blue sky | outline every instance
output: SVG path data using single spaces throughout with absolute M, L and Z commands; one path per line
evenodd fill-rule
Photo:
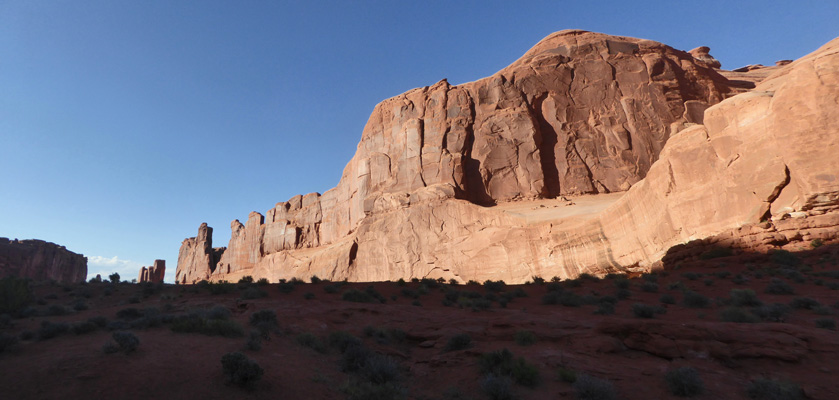
M 381 100 L 446 78 L 454 85 L 488 76 L 510 63 L 551 32 L 572 28 L 651 39 L 685 50 L 706 44 L 726 69 L 801 57 L 839 35 L 839 1 L 592 1 L 328 1 L 18 1 L 0 0 L 0 237 L 50 240 L 89 257 L 90 274 L 118 272 L 126 279 L 136 278 L 138 268 L 160 258 L 167 260 L 167 281 L 173 281 L 180 241 L 195 234 L 201 221 L 215 228 L 214 246 L 226 246 L 232 219 L 246 219 L 249 211 L 262 212 L 298 193 L 323 192 L 334 186 L 352 155 L 371 110 Z

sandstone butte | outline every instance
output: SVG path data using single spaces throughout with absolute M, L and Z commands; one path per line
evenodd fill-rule
M 161 283 L 164 281 L 165 273 L 165 260 L 158 259 L 154 261 L 153 265 L 148 267 L 144 266 L 140 269 L 138 276 L 137 282 L 140 283 L 144 282 Z
M 550 34 L 511 65 L 490 77 L 453 87 L 446 80 L 385 100 L 376 106 L 362 134 L 362 138 L 337 187 L 324 192 L 293 197 L 262 214 L 253 211 L 244 224 L 233 220 L 231 240 L 226 248 L 212 247 L 212 228 L 202 223 L 196 237 L 182 241 L 176 273 L 177 283 L 239 279 L 245 275 L 272 280 L 317 276 L 334 280 L 377 281 L 422 277 L 482 281 L 489 279 L 519 284 L 534 276 L 568 278 L 584 273 L 641 272 L 693 257 L 715 245 L 747 252 L 789 246 L 797 241 L 834 238 L 839 224 L 839 54 L 839 38 L 797 61 L 770 67 L 754 66 L 736 71 L 723 71 L 705 47 L 686 52 L 652 41 L 573 30 Z
M 40 240 L 11 240 L 7 238 L 0 238 L 0 277 L 14 276 L 39 280 L 53 280 L 59 282 L 75 283 L 85 281 L 87 274 L 87 258 L 83 255 L 72 252 L 62 246 Z

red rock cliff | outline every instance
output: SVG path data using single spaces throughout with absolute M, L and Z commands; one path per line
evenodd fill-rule
M 53 280 L 59 282 L 81 282 L 85 280 L 87 275 L 87 258 L 82 255 L 69 251 L 63 246 L 39 240 L 10 240 L 6 238 L 0 238 L 0 277 L 15 276 L 37 280 Z

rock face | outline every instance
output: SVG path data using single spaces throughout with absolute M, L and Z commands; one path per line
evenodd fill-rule
M 52 243 L 39 240 L 10 240 L 6 238 L 0 238 L 0 277 L 14 276 L 42 281 L 47 280 L 72 283 L 85 281 L 87 274 L 87 258 L 83 255 L 71 252 L 64 247 Z
M 751 92 L 717 72 L 707 49 L 695 49 L 696 57 L 655 42 L 579 31 L 562 31 L 547 37 L 510 66 L 488 78 L 454 87 L 445 81 L 389 99 L 376 106 L 338 186 L 321 195 L 314 193 L 279 203 L 264 216 L 253 211 L 245 224 L 234 220 L 228 249 L 212 249 L 211 229 L 203 223 L 196 238 L 184 240 L 178 261 L 178 283 L 190 283 L 205 279 L 232 279 L 245 275 L 275 279 L 316 275 L 330 279 L 375 280 L 424 277 L 522 282 L 534 275 L 568 277 L 584 272 L 597 273 L 651 268 L 672 246 L 789 213 L 832 212 L 837 196 L 836 131 L 835 40 L 811 56 L 779 68 Z M 627 191 L 626 195 L 604 210 L 576 209 L 540 217 L 509 211 L 504 204 L 513 201 L 542 201 L 555 208 L 558 196 Z
M 160 283 L 164 282 L 165 272 L 165 260 L 161 260 L 157 259 L 159 260 L 155 260 L 153 266 L 145 267 L 145 266 L 140 269 L 139 275 L 137 281 L 139 283 L 145 282 Z

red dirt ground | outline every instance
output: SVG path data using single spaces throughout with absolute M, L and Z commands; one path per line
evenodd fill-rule
M 808 399 L 839 399 L 839 336 L 836 330 L 817 328 L 816 319 L 836 319 L 839 301 L 839 246 L 827 245 L 795 254 L 803 263 L 792 267 L 774 263 L 770 255 L 744 255 L 684 263 L 677 268 L 657 273 L 658 292 L 646 292 L 640 288 L 650 277 L 629 279 L 629 297 L 618 301 L 612 315 L 597 315 L 598 304 L 571 306 L 542 304 L 551 282 L 503 287 L 503 293 L 523 289 L 527 297 L 515 298 L 503 309 L 496 300 L 485 310 L 443 305 L 445 290 L 487 293 L 487 287 L 476 285 L 434 285 L 429 282 L 375 283 L 371 286 L 385 297 L 386 303 L 359 303 L 342 300 L 342 293 L 353 287 L 363 291 L 372 284 L 344 283 L 334 294 L 325 291 L 331 282 L 298 284 L 291 293 L 282 293 L 277 285 L 250 285 L 266 292 L 268 297 L 243 301 L 240 287 L 227 294 L 212 295 L 206 286 L 150 285 L 97 283 L 70 285 L 44 283 L 34 285 L 35 307 L 42 314 L 53 304 L 69 306 L 82 299 L 90 308 L 61 316 L 34 316 L 12 320 L 12 327 L 0 328 L 0 334 L 17 336 L 38 330 L 42 321 L 74 323 L 99 315 L 115 321 L 117 311 L 131 307 L 142 310 L 153 306 L 168 314 L 182 314 L 192 309 L 225 306 L 245 329 L 246 337 L 235 338 L 171 332 L 170 325 L 131 330 L 141 340 L 137 352 L 106 354 L 101 350 L 112 334 L 103 328 L 80 336 L 70 332 L 48 340 L 23 340 L 15 347 L 0 354 L 0 391 L 6 399 L 115 399 L 186 398 L 219 399 L 236 398 L 345 399 L 342 387 L 352 376 L 340 369 L 341 352 L 331 347 L 325 355 L 298 343 L 297 335 L 310 332 L 326 343 L 329 333 L 344 330 L 360 338 L 368 348 L 397 359 L 407 399 L 489 398 L 480 387 L 479 354 L 505 348 L 537 367 L 542 381 L 535 389 L 514 385 L 514 394 L 521 399 L 575 398 L 573 386 L 558 377 L 561 367 L 612 381 L 620 399 L 677 398 L 669 393 L 663 377 L 672 367 L 689 366 L 697 369 L 706 389 L 697 399 L 747 399 L 746 387 L 757 377 L 786 380 L 799 386 Z M 797 297 L 808 297 L 824 306 L 816 310 L 792 309 L 784 322 L 733 323 L 719 320 L 731 290 L 752 288 L 764 304 L 789 303 Z M 219 361 L 223 354 L 239 350 L 260 364 L 266 373 L 250 391 L 227 383 Z M 281 329 L 258 351 L 244 350 L 250 314 L 258 310 L 275 310 Z M 616 296 L 620 278 L 561 283 L 564 291 L 584 296 Z M 661 305 L 659 297 L 668 292 L 677 302 L 652 319 L 636 318 L 632 310 L 633 304 Z M 711 299 L 708 308 L 689 308 L 682 303 L 683 291 L 676 282 Z M 364 334 L 367 327 L 402 330 L 405 340 L 392 339 L 383 343 Z M 447 353 L 442 349 L 453 335 L 470 334 L 472 347 Z M 792 285 L 795 295 L 770 294 L 764 291 L 774 277 Z M 516 332 L 529 329 L 538 338 L 534 344 L 525 346 L 515 343 Z M 405 290 L 419 293 L 417 300 L 403 294 Z

